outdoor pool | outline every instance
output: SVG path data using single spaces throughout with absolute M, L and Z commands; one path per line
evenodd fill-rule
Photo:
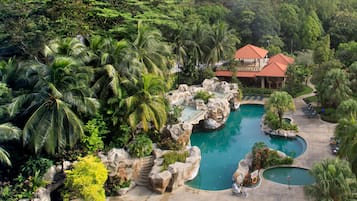
M 264 105 L 241 105 L 237 111 L 232 111 L 228 119 L 224 128 L 210 132 L 196 132 L 191 135 L 191 142 L 192 146 L 198 146 L 201 150 L 202 159 L 199 172 L 195 179 L 186 183 L 188 185 L 194 188 L 209 190 L 221 190 L 231 188 L 232 182 L 232 176 L 236 169 L 239 161 L 244 158 L 247 153 L 252 151 L 251 149 L 255 142 L 264 142 L 271 148 L 279 150 L 292 157 L 296 157 L 302 154 L 306 148 L 306 144 L 304 140 L 299 137 L 295 139 L 289 139 L 278 137 L 272 137 L 263 133 L 260 126 L 261 118 L 264 113 Z
M 263 173 L 263 177 L 274 182 L 290 185 L 307 185 L 312 184 L 315 182 L 314 178 L 310 175 L 307 169 L 295 167 L 274 167 L 276 168 L 271 168 L 264 171 Z

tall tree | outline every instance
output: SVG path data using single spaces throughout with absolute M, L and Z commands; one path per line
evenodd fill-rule
M 35 73 L 39 78 L 33 86 L 30 93 L 26 93 L 16 97 L 9 107 L 10 114 L 16 119 L 19 115 L 25 122 L 23 130 L 23 144 L 35 153 L 39 153 L 43 150 L 50 154 L 58 153 L 67 147 L 73 148 L 77 141 L 83 134 L 83 126 L 80 118 L 86 115 L 95 113 L 99 105 L 95 98 L 91 98 L 92 92 L 88 87 L 92 78 L 92 74 L 89 68 L 82 66 L 80 62 L 68 57 L 60 57 L 55 59 L 50 65 L 45 65 L 36 63 L 26 67 L 33 68 Z
M 311 11 L 304 21 L 303 25 L 302 26 L 301 33 L 303 48 L 305 48 L 310 49 L 314 47 L 315 43 L 323 33 L 324 31 L 320 21 L 317 15 L 314 11 Z
M 128 59 L 128 61 L 130 66 L 134 65 L 139 65 L 142 73 L 153 73 L 159 75 L 164 75 L 170 67 L 171 48 L 166 42 L 162 41 L 161 35 L 160 31 L 156 30 L 149 26 L 139 22 L 137 30 L 137 35 L 134 41 L 131 43 L 132 47 L 131 51 L 127 53 L 132 55 Z
M 166 124 L 167 116 L 167 104 L 163 95 L 166 89 L 166 86 L 163 79 L 154 75 L 150 74 L 144 74 L 141 79 L 129 81 L 123 84 L 127 87 L 128 96 L 125 100 L 126 111 L 128 124 L 135 130 L 140 123 L 144 131 L 148 131 L 151 124 L 157 131 L 161 128 Z
M 349 86 L 350 84 L 346 71 L 339 69 L 334 68 L 328 71 L 324 79 L 321 84 L 317 87 L 321 96 L 322 102 L 324 105 L 337 107 L 343 100 L 346 100 L 351 97 L 352 92 Z
M 282 122 L 284 113 L 288 111 L 292 111 L 295 110 L 295 107 L 293 99 L 291 95 L 284 91 L 277 91 L 273 93 L 272 93 L 269 98 L 266 105 L 267 109 L 277 114 L 279 119 L 280 127 L 282 127 Z
M 209 38 L 208 37 L 209 43 L 209 49 L 210 47 L 209 53 L 207 56 L 207 62 L 205 63 L 213 65 L 218 62 L 222 60 L 232 59 L 233 55 L 233 54 L 236 49 L 236 45 L 239 41 L 237 37 L 234 35 L 233 30 L 228 30 L 228 25 L 221 22 L 217 24 L 212 27 L 213 29 Z
M 328 159 L 314 165 L 310 172 L 315 179 L 315 183 L 304 188 L 306 194 L 314 200 L 319 201 L 324 200 L 339 201 L 343 201 L 352 200 L 356 197 L 352 197 L 355 195 L 357 187 L 356 178 L 352 172 L 347 162 L 343 160 L 335 159 Z

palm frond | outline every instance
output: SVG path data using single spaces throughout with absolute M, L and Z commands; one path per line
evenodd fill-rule
M 2 142 L 15 139 L 19 139 L 22 133 L 21 129 L 15 126 L 10 123 L 6 123 L 4 124 L 0 124 L 0 142 Z
M 9 158 L 10 157 L 8 152 L 4 149 L 1 147 L 0 148 L 0 163 L 3 163 L 9 166 L 11 166 L 11 162 Z

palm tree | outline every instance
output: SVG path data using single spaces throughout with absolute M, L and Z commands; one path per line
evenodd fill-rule
M 349 161 L 352 167 L 353 172 L 356 174 L 357 172 L 357 123 L 356 118 L 351 117 L 353 118 L 346 118 L 340 119 L 338 124 L 335 129 L 335 133 L 336 137 L 340 140 L 340 149 L 338 153 L 339 157 L 345 158 Z
M 353 196 L 356 192 L 356 178 L 349 167 L 349 164 L 345 161 L 337 159 L 328 159 L 314 165 L 310 171 L 311 175 L 315 178 L 315 183 L 304 188 L 306 195 L 307 195 L 317 201 L 325 200 L 328 201 L 342 201 L 353 200 Z
M 338 106 L 337 111 L 340 117 L 340 118 L 355 119 L 356 121 L 357 117 L 357 100 L 355 100 L 352 98 L 349 99 L 344 101 Z
M 351 97 L 352 92 L 349 86 L 350 85 L 350 81 L 348 80 L 348 76 L 346 72 L 344 70 L 335 68 L 328 71 L 320 87 L 319 87 L 321 95 L 323 102 L 327 103 L 328 105 L 337 106 L 344 100 L 346 100 Z
M 58 38 L 50 41 L 48 45 L 45 45 L 45 47 L 43 52 L 45 57 L 49 58 L 50 57 L 52 58 L 56 56 L 61 56 L 72 57 L 81 60 L 82 62 L 86 62 L 90 60 L 91 58 L 87 48 L 83 41 L 82 41 L 77 37 L 75 38 Z
M 9 123 L 4 123 L 6 124 L 0 124 L 0 143 L 1 143 L 12 140 L 16 140 L 20 138 L 21 134 L 21 130 L 17 127 L 16 127 Z M 11 166 L 11 162 L 9 158 L 10 157 L 8 152 L 0 146 L 0 163 L 3 163 L 7 165 Z
M 231 59 L 236 47 L 235 46 L 239 41 L 237 37 L 233 34 L 233 30 L 228 30 L 228 25 L 224 23 L 221 22 L 213 26 L 213 29 L 211 34 L 210 35 L 209 40 L 209 44 L 210 50 L 206 60 L 207 60 L 206 64 L 213 64 L 213 65 L 218 62 L 225 59 Z
M 282 121 L 284 113 L 288 111 L 292 111 L 295 110 L 295 106 L 293 100 L 293 98 L 287 92 L 281 91 L 282 92 L 277 91 L 273 93 L 272 93 L 269 98 L 266 106 L 268 110 L 272 111 L 273 112 L 278 115 L 280 127 L 282 127 Z
M 144 131 L 148 131 L 151 124 L 158 130 L 164 126 L 166 122 L 167 118 L 167 105 L 166 101 L 164 97 L 164 93 L 166 89 L 166 86 L 163 79 L 154 75 L 150 74 L 144 74 L 140 79 L 131 81 L 127 80 L 124 84 L 127 88 L 128 97 L 125 100 L 125 105 L 127 113 L 128 120 L 128 124 L 135 130 L 139 123 L 140 123 Z
M 149 27 L 144 25 L 140 22 L 138 22 L 138 31 L 137 35 L 135 39 L 131 44 L 131 50 L 127 53 L 128 57 L 124 59 L 128 62 L 128 63 L 131 68 L 135 66 L 139 66 L 141 70 L 141 73 L 152 73 L 158 75 L 164 75 L 168 68 L 170 61 L 171 53 L 171 49 L 169 45 L 161 40 L 161 34 L 158 30 L 154 30 Z
M 82 123 L 79 117 L 95 113 L 99 105 L 96 99 L 92 98 L 92 92 L 88 86 L 92 76 L 91 68 L 83 67 L 81 62 L 68 57 L 56 57 L 50 65 L 37 64 L 36 67 L 29 66 L 34 69 L 37 74 L 38 79 L 31 90 L 31 93 L 20 95 L 14 99 L 9 108 L 10 114 L 14 117 L 21 115 L 25 118 L 25 124 L 23 130 L 23 144 L 29 147 L 33 152 L 38 153 L 43 149 L 50 154 L 58 153 L 67 147 L 72 148 L 83 133 Z

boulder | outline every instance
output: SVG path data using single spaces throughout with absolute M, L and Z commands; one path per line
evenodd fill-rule
M 51 194 L 50 190 L 42 187 L 40 187 L 35 193 L 34 197 L 36 197 L 32 200 L 37 201 L 51 201 L 50 192 Z
M 176 189 L 181 186 L 183 186 L 185 181 L 191 180 L 197 175 L 200 163 L 201 158 L 200 149 L 194 146 L 189 149 L 189 155 L 186 159 L 185 163 L 180 162 L 176 162 L 173 164 L 169 165 L 168 170 L 161 172 L 163 159 L 159 158 L 155 159 L 153 167 L 149 175 L 150 183 L 152 187 L 155 192 L 163 193 L 166 191 L 172 191 Z M 168 151 L 162 151 L 163 154 Z
M 149 174 L 150 182 L 152 189 L 156 192 L 160 193 L 164 193 L 165 192 L 167 187 L 169 184 L 172 177 L 171 173 L 167 170 L 162 172 L 156 173 L 151 173 Z
M 184 146 L 188 145 L 190 141 L 190 136 L 192 133 L 193 124 L 184 123 L 180 123 L 178 124 L 170 125 L 165 128 L 163 132 L 168 133 L 170 137 L 178 143 Z
M 204 120 L 204 125 L 203 125 L 205 129 L 211 130 L 215 130 L 221 127 L 223 125 L 219 123 L 218 122 L 211 118 L 208 119 Z

